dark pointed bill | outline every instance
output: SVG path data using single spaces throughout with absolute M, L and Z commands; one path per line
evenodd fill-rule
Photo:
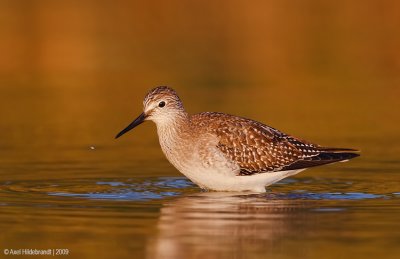
M 142 112 L 135 120 L 119 133 L 117 135 L 115 138 L 115 139 L 118 138 L 135 127 L 139 125 L 145 121 L 146 115 L 143 113 Z

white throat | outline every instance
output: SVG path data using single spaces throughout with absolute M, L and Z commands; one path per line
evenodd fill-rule
M 161 120 L 155 120 L 160 145 L 163 151 L 167 158 L 171 163 L 177 167 L 179 167 L 179 161 L 175 161 L 178 157 L 182 157 L 182 154 L 186 153 L 184 149 L 186 148 L 185 143 L 185 132 L 187 120 L 186 114 L 181 117 L 173 117 L 165 118 Z

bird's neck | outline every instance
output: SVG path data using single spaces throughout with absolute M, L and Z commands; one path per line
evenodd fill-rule
M 169 118 L 166 118 L 162 121 L 156 122 L 158 137 L 159 135 L 160 144 L 170 146 L 176 143 L 181 138 L 183 133 L 186 131 L 189 126 L 190 121 L 189 116 L 186 112 L 180 112 Z
M 187 133 L 190 126 L 190 121 L 189 116 L 186 114 L 173 119 L 175 120 L 165 121 L 162 123 L 157 123 L 157 131 L 161 148 L 163 152 L 167 158 L 178 170 L 182 170 L 184 164 L 186 159 L 190 152 L 186 152 L 185 137 Z

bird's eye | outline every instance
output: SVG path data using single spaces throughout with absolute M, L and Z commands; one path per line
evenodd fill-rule
M 163 101 L 161 101 L 158 106 L 160 107 L 164 107 L 165 106 L 165 102 Z

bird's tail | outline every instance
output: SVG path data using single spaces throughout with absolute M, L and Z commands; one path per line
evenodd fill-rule
M 338 162 L 345 162 L 360 155 L 358 150 L 353 149 L 341 148 L 319 147 L 318 149 L 320 153 L 315 156 L 305 158 L 290 165 L 284 170 L 290 170 L 299 169 L 317 166 L 327 164 Z
M 333 162 L 337 162 L 351 159 L 359 156 L 360 155 L 358 150 L 345 148 L 336 148 L 322 147 L 318 149 L 322 152 L 316 157 L 314 158 L 316 159 L 325 161 L 329 163 Z

